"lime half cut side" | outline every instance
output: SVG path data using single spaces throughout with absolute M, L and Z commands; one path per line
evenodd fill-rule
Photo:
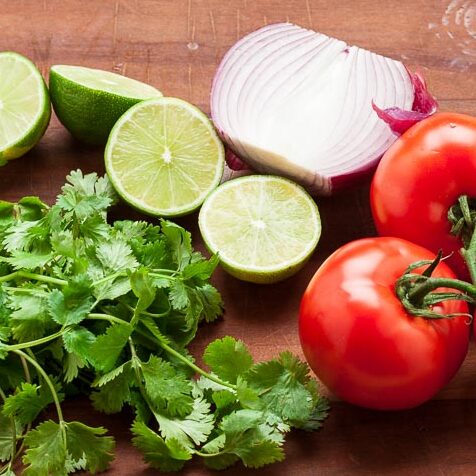
M 156 99 L 144 101 L 132 107 L 119 120 L 111 132 L 105 151 L 105 167 L 111 182 L 121 197 L 132 206 L 148 214 L 156 216 L 170 217 L 185 215 L 197 209 L 213 189 L 217 187 L 222 177 L 224 166 L 224 148 L 210 121 L 199 109 L 185 101 L 175 98 L 164 97 Z
M 218 253 L 223 267 L 232 275 L 243 280 L 258 283 L 270 283 L 282 280 L 296 273 L 307 261 L 317 245 L 321 232 L 321 223 L 317 205 L 303 188 L 291 181 L 275 176 L 253 175 L 232 180 L 222 185 L 209 196 L 203 205 L 199 217 L 199 224 L 203 239 L 211 252 Z
M 94 144 L 105 144 L 112 128 L 121 115 L 135 104 L 143 100 L 162 96 L 161 92 L 149 85 L 136 80 L 107 71 L 71 65 L 55 65 L 51 67 L 49 83 L 52 102 L 58 118 L 74 137 L 84 142 Z
M 34 64 L 28 59 L 14 52 L 0 52 L 0 161 L 2 162 L 20 157 L 33 147 L 43 135 L 48 125 L 51 114 L 51 109 L 48 92 L 45 83 L 41 74 Z

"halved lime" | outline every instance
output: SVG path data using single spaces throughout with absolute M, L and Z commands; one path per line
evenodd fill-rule
M 208 195 L 220 182 L 224 167 L 224 148 L 210 121 L 199 109 L 185 101 L 175 98 L 163 97 L 142 102 L 129 109 L 118 121 L 111 132 L 105 151 L 105 163 L 107 172 L 114 187 L 124 200 L 136 208 L 151 215 L 168 217 L 184 215 L 193 211 L 200 206 Z
M 133 105 L 143 100 L 162 96 L 161 92 L 151 86 L 130 78 L 107 71 L 77 66 L 63 65 L 51 66 L 49 83 L 51 98 L 55 112 L 63 125 L 78 139 L 91 144 L 105 144 L 112 128 L 121 115 Z
M 37 143 L 44 133 L 48 125 L 51 114 L 51 107 L 46 85 L 41 74 L 34 64 L 28 59 L 19 54 L 12 52 L 0 52 L 0 162 L 17 158 L 23 155 Z
M 232 180 L 223 184 L 210 195 L 202 206 L 199 217 L 199 225 L 202 236 L 211 253 L 218 253 L 222 266 L 232 275 L 240 279 L 256 283 L 270 283 L 282 280 L 297 272 L 309 258 L 317 245 L 321 231 L 321 224 L 317 205 L 302 187 L 289 180 L 273 176 L 251 175 Z

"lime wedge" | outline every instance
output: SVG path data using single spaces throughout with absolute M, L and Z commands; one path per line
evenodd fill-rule
M 55 112 L 61 122 L 70 132 L 73 136 L 82 141 L 93 144 L 105 144 L 112 128 L 120 116 L 133 105 L 143 100 L 162 96 L 161 92 L 151 86 L 132 79 L 111 72 L 83 67 L 66 65 L 56 65 L 51 67 L 49 83 L 51 98 Z
M 48 125 L 51 113 L 51 108 L 47 88 L 42 76 L 34 64 L 26 58 L 14 52 L 0 52 L 0 161 L 2 162 L 20 157 L 33 147 L 43 135 Z
M 114 187 L 124 200 L 139 210 L 152 215 L 168 217 L 184 215 L 193 211 L 200 206 L 208 195 L 220 182 L 224 167 L 224 148 L 209 119 L 196 107 L 180 99 L 165 97 L 142 102 L 129 109 L 118 121 L 111 132 L 105 151 L 105 163 L 107 172 Z
M 212 253 L 218 253 L 222 266 L 232 275 L 240 279 L 256 283 L 270 283 L 282 280 L 297 272 L 309 258 L 317 245 L 321 231 L 321 224 L 317 205 L 303 188 L 289 180 L 273 176 L 251 175 L 229 181 L 217 188 L 205 201 L 199 215 L 199 227 L 206 245 Z

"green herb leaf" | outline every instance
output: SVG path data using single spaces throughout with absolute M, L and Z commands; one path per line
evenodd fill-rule
M 143 453 L 145 461 L 152 467 L 165 472 L 178 471 L 183 468 L 185 461 L 190 460 L 192 455 L 189 449 L 181 444 L 178 440 L 171 438 L 166 441 L 159 435 L 142 422 L 137 419 L 133 424 L 131 430 L 134 436 L 132 440 L 133 444 Z
M 25 425 L 34 421 L 42 410 L 46 408 L 49 404 L 53 402 L 51 391 L 43 386 L 22 382 L 21 386 L 17 388 L 15 393 L 11 395 L 5 400 L 3 408 L 3 414 L 8 417 L 14 417 L 20 424 Z
M 67 449 L 73 460 L 79 461 L 84 458 L 86 462 L 85 468 L 92 474 L 107 469 L 114 457 L 113 452 L 115 444 L 113 438 L 109 436 L 104 436 L 108 431 L 101 427 L 94 428 L 86 425 L 80 422 L 68 422 L 66 425 L 66 435 Z
M 24 439 L 27 449 L 23 457 L 23 463 L 27 466 L 23 473 L 26 476 L 48 476 L 52 475 L 59 476 L 66 476 L 66 461 L 67 455 L 66 442 L 64 436 L 64 428 L 59 424 L 51 420 L 40 423 L 34 430 L 31 430 Z
M 108 327 L 106 333 L 99 336 L 91 346 L 87 355 L 88 360 L 92 363 L 95 368 L 103 372 L 108 372 L 113 369 L 121 353 L 127 342 L 132 330 L 129 325 L 118 324 Z
M 208 345 L 204 353 L 203 360 L 209 366 L 213 372 L 221 378 L 231 383 L 236 383 L 237 377 L 250 369 L 253 363 L 252 357 L 249 351 L 243 342 L 235 339 L 229 336 L 216 340 Z
M 183 417 L 192 411 L 194 400 L 191 395 L 192 387 L 190 380 L 183 374 L 175 369 L 170 363 L 165 361 L 159 357 L 151 355 L 148 362 L 141 364 L 142 371 L 144 378 L 146 391 L 156 406 L 159 411 L 173 417 L 178 416 Z

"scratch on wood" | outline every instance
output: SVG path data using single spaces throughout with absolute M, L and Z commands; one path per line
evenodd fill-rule
M 247 6 L 247 0 L 243 0 L 243 3 L 244 9 L 247 9 L 248 4 Z
M 146 72 L 146 81 L 149 85 L 150 83 L 150 50 L 148 47 L 147 51 L 147 55 Z
M 241 35 L 240 34 L 240 9 L 237 9 L 236 16 L 236 39 L 239 40 Z
M 47 9 L 47 0 L 43 0 L 43 10 L 46 11 Z
M 210 8 L 209 13 L 209 15 L 213 40 L 213 45 L 215 53 L 215 64 L 217 64 L 218 60 L 217 38 L 216 31 L 215 22 L 213 12 Z
M 189 64 L 188 73 L 188 99 L 191 103 L 192 101 L 192 64 Z
M 187 37 L 189 37 L 191 28 L 190 27 L 191 20 L 192 4 L 192 0 L 188 0 L 187 17 Z
M 264 26 L 267 26 L 268 24 L 268 20 L 266 16 L 264 16 L 263 19 Z
M 288 23 L 290 23 L 290 18 L 288 14 L 286 17 L 287 24 Z
M 115 50 L 116 45 L 117 35 L 117 26 L 119 11 L 119 1 L 116 1 L 115 6 L 114 16 L 113 21 L 113 47 Z
M 314 28 L 313 25 L 312 14 L 311 7 L 309 1 L 310 0 L 305 0 L 306 4 L 306 7 L 308 18 L 310 28 L 312 29 Z

